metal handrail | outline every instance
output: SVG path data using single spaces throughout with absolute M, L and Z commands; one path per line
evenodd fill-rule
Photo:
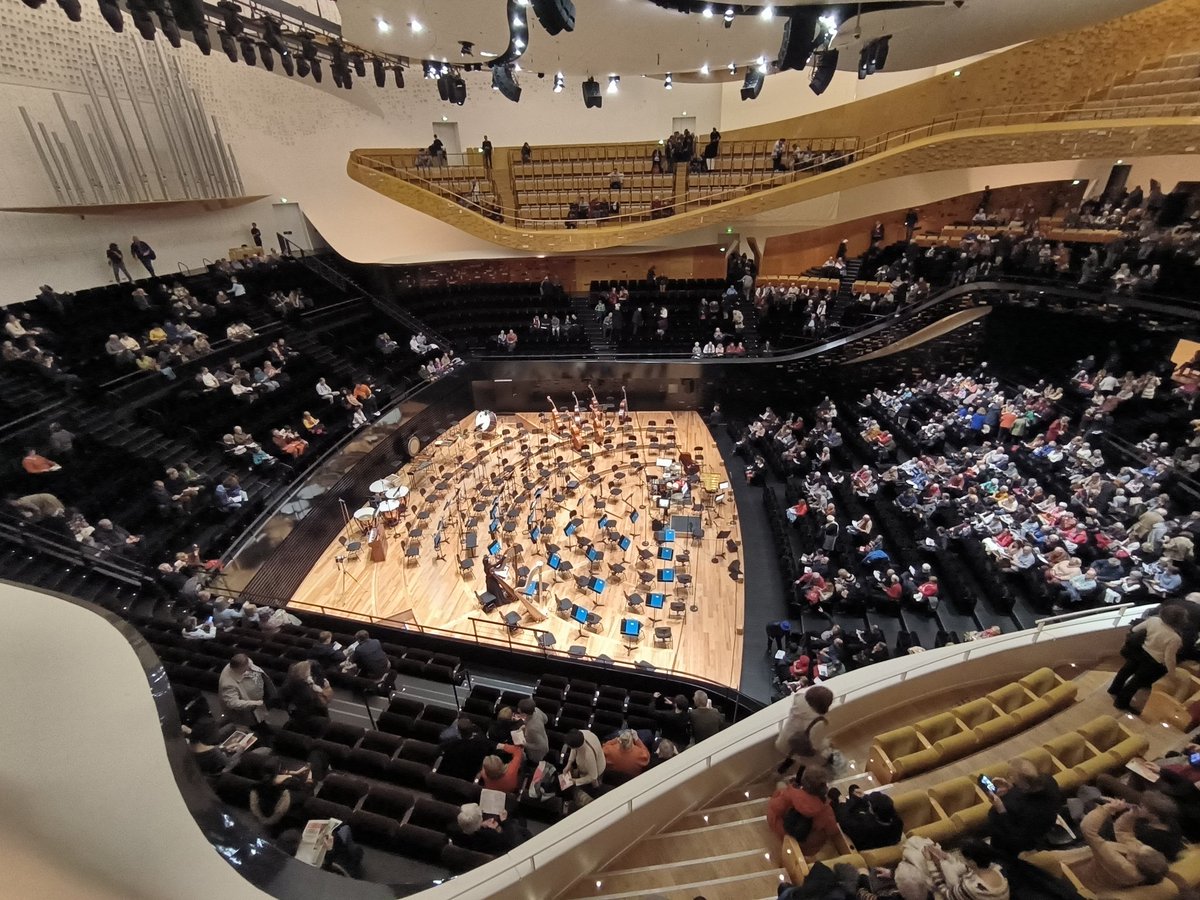
M 668 216 L 741 198 L 753 192 L 782 186 L 829 168 L 839 168 L 921 139 L 964 130 L 1019 124 L 1047 124 L 1115 118 L 1119 119 L 1200 116 L 1200 104 L 1112 103 L 1108 105 L 1080 108 L 1073 104 L 1046 107 L 1034 104 L 1012 105 L 1000 111 L 982 108 L 936 117 L 924 124 L 882 133 L 844 152 L 833 151 L 820 161 L 785 172 L 772 172 L 770 177 L 706 195 L 695 200 L 673 194 L 664 209 Z M 454 201 L 468 210 L 488 219 L 500 214 L 505 224 L 524 229 L 563 229 L 567 220 L 526 218 L 520 214 L 520 207 L 481 204 L 436 184 L 435 180 L 409 174 L 379 158 L 376 151 L 354 151 L 350 161 L 392 176 Z M 571 224 L 586 223 L 620 224 L 654 220 L 654 210 L 643 213 L 614 215 L 596 219 L 573 220 Z M 626 158 L 598 156 L 591 161 L 601 162 Z M 837 141 L 845 138 L 814 138 L 809 141 Z M 607 147 L 628 145 L 601 145 Z

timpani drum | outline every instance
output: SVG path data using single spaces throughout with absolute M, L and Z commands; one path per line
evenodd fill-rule
M 368 506 L 359 509 L 354 512 L 353 517 L 362 532 L 365 533 L 370 527 L 376 513 L 373 507 Z
M 384 524 L 389 527 L 394 527 L 399 524 L 401 515 L 401 501 L 389 499 L 382 502 L 379 507 L 379 511 L 383 517 Z

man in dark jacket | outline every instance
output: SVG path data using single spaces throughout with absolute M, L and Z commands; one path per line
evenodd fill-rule
M 693 698 L 694 706 L 689 715 L 693 740 L 698 743 L 704 739 L 713 736 L 723 728 L 725 724 L 723 714 L 712 706 L 706 693 L 702 691 L 696 691 Z
M 391 666 L 390 660 L 384 651 L 379 640 L 371 637 L 367 631 L 361 630 L 355 634 L 356 645 L 349 659 L 358 667 L 361 675 L 368 678 L 381 678 L 387 673 Z
M 685 695 L 678 695 L 673 699 L 655 694 L 655 704 L 657 709 L 656 716 L 662 737 L 672 742 L 679 748 L 687 747 L 691 739 L 691 724 L 689 716 L 689 703 Z
M 458 723 L 459 737 L 443 744 L 443 755 L 437 771 L 441 775 L 445 775 L 470 781 L 478 777 L 484 757 L 496 752 L 497 744 L 483 735 L 470 719 L 461 719 Z
M 988 815 L 988 832 L 992 840 L 992 846 L 1001 852 L 1013 855 L 1035 848 L 1053 827 L 1063 803 L 1063 797 L 1053 778 L 1040 773 L 1032 762 L 1018 758 L 1011 765 L 1011 779 L 995 778 L 996 793 L 990 795 L 993 808 Z

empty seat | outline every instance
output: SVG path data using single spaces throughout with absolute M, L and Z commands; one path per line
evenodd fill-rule
M 399 845 L 402 825 L 394 817 L 363 810 L 352 812 L 346 822 L 350 827 L 355 840 L 367 845 L 390 851 L 403 850 Z
M 404 738 L 399 735 L 381 731 L 371 731 L 366 731 L 358 749 L 379 752 L 391 757 L 395 755 L 403 743 Z
M 349 747 L 355 747 L 363 736 L 365 729 L 361 726 L 354 726 L 339 722 L 331 722 L 320 737 L 324 740 L 343 744 Z
M 445 834 L 415 825 L 405 824 L 400 826 L 396 838 L 396 844 L 395 849 L 409 856 L 420 859 L 437 859 L 447 842 L 447 838 Z
M 317 795 L 320 799 L 354 808 L 367 793 L 368 789 L 367 783 L 360 780 L 336 773 L 329 773 L 320 785 Z
M 432 770 L 429 765 L 410 760 L 396 758 L 389 761 L 386 769 L 385 780 L 397 786 L 424 789 L 426 782 Z
M 298 759 L 306 759 L 313 747 L 314 739 L 308 736 L 287 730 L 281 730 L 275 734 L 272 743 L 272 748 L 277 754 Z
M 398 755 L 399 758 L 419 762 L 431 766 L 441 756 L 441 751 L 438 745 L 414 739 L 408 739 L 403 744 Z
M 414 720 L 412 716 L 395 714 L 389 711 L 383 713 L 378 717 L 377 726 L 380 731 L 399 736 L 407 736 L 413 729 Z
M 387 712 L 398 715 L 405 715 L 414 718 L 419 717 L 426 707 L 423 702 L 411 699 L 400 695 L 396 695 L 391 698 Z
M 216 794 L 225 802 L 240 808 L 248 808 L 250 792 L 256 784 L 256 780 L 233 773 L 222 773 L 216 780 L 214 787 Z
M 449 843 L 440 849 L 439 864 L 450 871 L 459 873 L 468 871 L 491 861 L 496 858 L 488 854 L 472 850 Z
M 408 821 L 413 824 L 439 831 L 446 832 L 456 821 L 461 806 L 437 800 L 418 796 L 412 809 L 412 813 Z
M 436 798 L 445 802 L 460 805 L 466 803 L 478 802 L 481 792 L 481 788 L 479 784 L 454 777 L 432 773 L 427 776 L 424 787 Z
M 386 778 L 392 757 L 387 753 L 359 748 L 351 750 L 342 764 L 346 770 L 368 777 L 382 779 Z
M 362 802 L 361 809 L 398 820 L 402 820 L 413 807 L 415 800 L 414 796 L 408 791 L 383 785 L 372 785 L 369 792 Z

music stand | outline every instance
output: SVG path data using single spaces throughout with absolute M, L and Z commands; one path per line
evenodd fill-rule
M 657 581 L 666 584 L 674 583 L 675 579 L 675 572 L 673 568 L 662 568 L 657 571 Z
M 647 607 L 654 610 L 663 610 L 665 603 L 665 594 L 652 592 L 647 595 L 646 604 Z M 649 616 L 650 622 L 655 623 L 660 619 L 654 616 Z
M 660 561 L 671 562 L 674 557 L 674 552 L 673 548 L 665 546 L 660 546 L 657 556 Z
M 570 618 L 578 623 L 580 627 L 579 632 L 575 639 L 578 640 L 584 638 L 587 624 L 589 611 L 585 608 L 577 604 L 573 604 L 570 613 Z
M 598 597 L 593 602 L 596 607 L 605 605 L 599 598 L 602 594 L 606 586 L 606 580 L 596 576 L 591 576 L 588 581 L 587 588 L 594 593 Z
M 487 546 L 487 550 L 488 554 L 494 556 L 500 554 L 502 546 L 499 540 L 493 540 L 493 542 Z
M 433 545 L 436 560 L 444 560 L 445 558 L 442 548 L 443 538 L 440 530 L 433 535 Z
M 622 640 L 626 642 L 626 651 L 630 656 L 640 641 L 642 629 L 642 623 L 636 619 L 622 618 L 620 625 L 620 633 Z

